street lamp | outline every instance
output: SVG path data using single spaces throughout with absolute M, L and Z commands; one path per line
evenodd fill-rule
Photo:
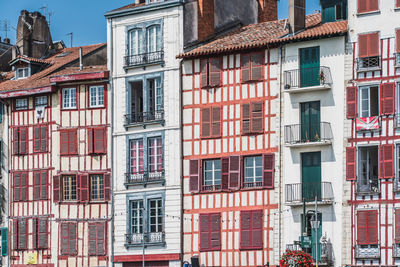
M 316 267 L 318 267 L 318 230 L 320 226 L 320 222 L 317 217 L 318 217 L 316 212 L 314 215 L 314 220 L 312 220 L 310 221 L 312 229 L 315 229 L 315 248 L 316 254 L 315 252 L 316 257 L 315 262 L 316 260 Z

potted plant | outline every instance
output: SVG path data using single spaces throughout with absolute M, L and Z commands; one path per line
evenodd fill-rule
M 312 267 L 313 265 L 313 261 L 312 257 L 308 254 L 301 250 L 286 250 L 284 254 L 282 256 L 280 262 L 280 266 L 283 267 Z

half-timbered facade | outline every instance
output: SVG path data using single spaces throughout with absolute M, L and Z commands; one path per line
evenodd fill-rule
M 9 201 L 10 245 L 10 253 L 9 257 L 11 266 L 25 266 L 29 264 L 37 264 L 41 266 L 108 266 L 109 258 L 107 239 L 109 234 L 110 208 L 110 166 L 109 147 L 110 123 L 108 79 L 108 72 L 106 68 L 106 44 L 101 44 L 77 48 L 66 48 L 44 59 L 40 59 L 19 56 L 11 62 L 15 77 L 0 84 L 0 97 L 7 103 L 9 170 L 9 182 L 8 197 Z M 81 64 L 78 63 L 81 52 Z

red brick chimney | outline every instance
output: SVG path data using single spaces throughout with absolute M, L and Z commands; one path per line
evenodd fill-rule
M 202 41 L 213 34 L 214 32 L 214 0 L 198 0 L 198 41 Z
M 263 22 L 277 20 L 277 0 L 258 0 L 258 23 Z

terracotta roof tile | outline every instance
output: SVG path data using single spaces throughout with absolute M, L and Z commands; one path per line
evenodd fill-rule
M 276 44 L 299 40 L 329 36 L 344 35 L 347 31 L 347 21 L 342 21 L 326 23 L 321 24 L 321 14 L 314 14 L 306 16 L 306 29 L 303 31 L 294 35 L 288 35 L 288 30 L 284 28 L 286 20 L 280 20 L 248 25 L 222 36 L 215 40 L 194 49 L 188 52 L 179 54 L 177 58 L 183 58 L 214 54 L 263 47 L 272 44 Z
M 145 5 L 145 3 L 135 4 L 136 3 L 132 3 L 130 4 L 129 4 L 125 6 L 112 10 L 106 13 L 108 13 L 118 11 L 119 11 L 132 8 Z
M 11 60 L 10 63 L 16 60 L 17 59 L 24 59 L 31 62 L 35 62 L 45 64 L 50 64 L 50 62 L 49 62 L 45 59 L 41 59 L 29 57 L 21 55 L 17 56 L 16 58 Z

